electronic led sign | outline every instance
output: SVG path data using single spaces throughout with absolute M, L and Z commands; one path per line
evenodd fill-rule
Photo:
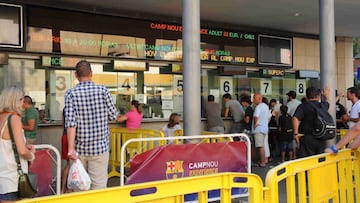
M 264 35 L 259 35 L 258 38 L 258 63 L 261 65 L 279 66 L 292 67 L 292 38 L 280 37 Z

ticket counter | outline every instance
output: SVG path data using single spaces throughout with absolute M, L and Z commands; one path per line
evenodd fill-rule
M 55 147 L 61 152 L 61 138 L 63 131 L 63 127 L 60 121 L 56 122 L 55 120 L 54 122 L 45 124 L 40 124 L 38 128 L 37 143 L 38 144 L 49 144 L 54 146 Z M 141 124 L 141 128 L 146 129 L 156 129 L 158 130 L 168 123 L 168 119 L 144 119 Z M 228 133 L 231 126 L 232 121 L 229 119 L 224 119 L 225 129 Z M 111 127 L 125 127 L 125 123 L 114 123 L 114 122 L 109 125 Z M 201 125 L 201 129 L 202 131 L 206 131 L 206 123 L 205 119 L 202 119 Z M 183 125 L 183 123 L 180 124 Z

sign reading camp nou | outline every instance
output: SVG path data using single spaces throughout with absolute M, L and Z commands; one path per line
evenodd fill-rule
M 247 159 L 247 147 L 245 142 L 220 142 L 218 143 L 184 144 L 162 146 L 135 156 L 130 162 L 130 175 L 128 176 L 126 184 L 131 184 L 154 181 L 174 179 L 192 176 L 197 176 L 220 173 L 223 172 L 248 172 Z M 232 195 L 237 195 L 242 194 L 247 191 L 243 188 L 237 188 L 232 190 Z M 219 191 L 217 190 L 209 192 L 209 199 L 215 199 L 219 197 Z M 186 195 L 185 200 L 189 201 L 194 199 L 197 195 Z

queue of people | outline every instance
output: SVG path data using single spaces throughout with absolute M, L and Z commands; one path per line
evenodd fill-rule
M 92 76 L 92 72 L 89 61 L 79 61 L 75 68 L 75 76 L 79 82 L 74 88 L 68 90 L 65 95 L 65 105 L 63 114 L 64 118 L 64 131 L 63 136 L 67 142 L 63 144 L 63 148 L 62 159 L 75 161 L 77 160 L 81 161 L 91 179 L 91 185 L 90 189 L 99 189 L 107 187 L 108 174 L 109 147 L 110 139 L 108 121 L 115 120 L 119 122 L 126 121 L 126 126 L 132 129 L 140 127 L 142 116 L 141 104 L 135 100 L 131 102 L 131 111 L 124 115 L 120 115 L 107 88 L 101 85 L 97 85 L 91 81 Z M 0 124 L 1 128 L 0 151 L 0 162 L 5 164 L 0 164 L 0 202 L 13 202 L 21 199 L 18 192 L 18 179 L 17 164 L 15 163 L 13 146 L 15 146 L 19 154 L 22 168 L 26 174 L 28 170 L 28 164 L 35 160 L 35 150 L 34 145 L 36 141 L 37 127 L 40 121 L 38 111 L 34 108 L 34 104 L 30 96 L 24 96 L 22 89 L 15 87 L 8 87 L 3 90 L 0 96 Z M 14 136 L 15 145 L 12 145 L 8 124 L 12 126 L 12 133 Z M 62 193 L 67 192 L 66 184 L 62 184 Z M 65 167 L 64 174 L 68 171 L 68 167 Z M 66 182 L 65 177 L 62 182 Z
M 308 87 L 306 91 L 306 100 L 302 103 L 296 99 L 296 93 L 292 91 L 287 92 L 288 100 L 287 105 L 278 103 L 274 98 L 269 101 L 259 93 L 254 93 L 252 102 L 250 96 L 243 96 L 240 101 L 233 99 L 230 94 L 223 94 L 224 108 L 223 114 L 225 118 L 232 117 L 232 123 L 229 133 L 238 133 L 245 132 L 252 136 L 256 150 L 259 155 L 258 167 L 265 167 L 269 163 L 271 156 L 281 156 L 281 161 L 286 161 L 286 154 L 289 160 L 299 157 L 304 157 L 326 152 L 336 154 L 339 149 L 354 140 L 348 147 L 354 149 L 360 145 L 360 121 L 360 111 L 359 90 L 354 87 L 347 89 L 347 97 L 353 104 L 349 115 L 346 114 L 346 109 L 337 101 L 337 120 L 338 126 L 351 128 L 348 132 L 337 144 L 325 149 L 326 145 L 323 140 L 318 140 L 312 136 L 313 122 L 316 112 L 311 106 L 320 104 L 328 109 L 329 105 L 330 89 L 326 88 L 322 91 L 314 87 Z M 68 161 L 81 161 L 91 179 L 90 190 L 107 188 L 110 135 L 108 121 L 126 122 L 126 127 L 130 129 L 140 129 L 143 116 L 141 104 L 136 100 L 131 101 L 130 111 L 123 115 L 120 114 L 113 101 L 110 93 L 106 87 L 92 82 L 92 71 L 89 62 L 84 60 L 77 63 L 75 69 L 75 76 L 79 82 L 75 87 L 65 91 L 65 105 L 63 113 L 64 137 L 62 158 Z M 37 128 L 39 117 L 30 96 L 25 96 L 20 88 L 14 87 L 8 87 L 3 90 L 0 96 L 0 162 L 5 164 L 0 164 L 0 202 L 13 202 L 20 199 L 17 186 L 17 168 L 13 158 L 14 154 L 8 125 L 11 125 L 16 147 L 19 153 L 23 170 L 28 171 L 27 160 L 31 164 L 35 159 L 35 148 Z M 205 110 L 208 130 L 221 133 L 225 132 L 220 104 L 216 103 L 214 95 L 209 95 Z M 169 116 L 169 122 L 161 130 L 168 136 L 173 136 L 174 130 L 181 130 L 179 114 L 174 113 Z M 62 193 L 67 191 L 66 184 L 62 184 Z M 63 173 L 67 177 L 68 164 Z M 325 100 L 321 101 L 322 96 Z
M 322 106 L 328 111 L 329 105 L 328 100 L 330 96 L 330 89 L 325 87 L 324 91 L 314 87 L 310 87 L 306 89 L 306 97 L 299 101 L 296 97 L 296 92 L 292 90 L 286 93 L 288 99 L 286 104 L 282 104 L 273 99 L 269 100 L 258 93 L 253 94 L 253 106 L 249 96 L 242 96 L 239 102 L 231 98 L 230 94 L 223 95 L 223 99 L 225 108 L 223 113 L 224 117 L 232 117 L 233 122 L 231 128 L 227 130 L 231 133 L 249 133 L 250 137 L 254 140 L 254 145 L 259 157 L 259 161 L 254 164 L 256 166 L 265 167 L 269 161 L 274 158 L 280 157 L 281 162 L 294 159 L 313 155 L 323 153 L 327 143 L 312 136 L 312 129 L 315 128 L 314 119 L 316 112 L 312 105 Z M 337 98 L 336 107 L 337 119 L 337 128 L 347 128 L 347 126 L 357 122 L 360 116 L 360 110 L 357 106 L 359 93 L 358 88 L 352 87 L 347 89 L 347 98 L 354 104 L 348 116 L 345 107 L 339 103 L 340 96 L 336 93 Z M 214 106 L 213 95 L 209 95 L 207 106 L 211 106 L 211 108 L 205 108 L 208 121 L 208 131 L 214 125 L 210 122 L 216 118 L 221 118 L 220 105 Z M 219 124 L 222 128 L 223 123 Z

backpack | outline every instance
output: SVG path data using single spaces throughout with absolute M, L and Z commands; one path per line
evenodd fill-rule
M 294 137 L 293 131 L 292 116 L 288 115 L 290 114 L 284 114 L 286 115 L 282 115 L 279 119 L 279 124 L 281 128 L 281 136 L 280 140 L 287 141 L 292 141 Z
M 326 140 L 333 139 L 336 135 L 336 125 L 332 117 L 322 103 L 319 103 L 319 105 L 316 105 L 310 102 L 308 103 L 315 109 L 315 113 L 316 117 L 314 118 L 314 122 L 312 134 L 316 139 L 322 140 Z

